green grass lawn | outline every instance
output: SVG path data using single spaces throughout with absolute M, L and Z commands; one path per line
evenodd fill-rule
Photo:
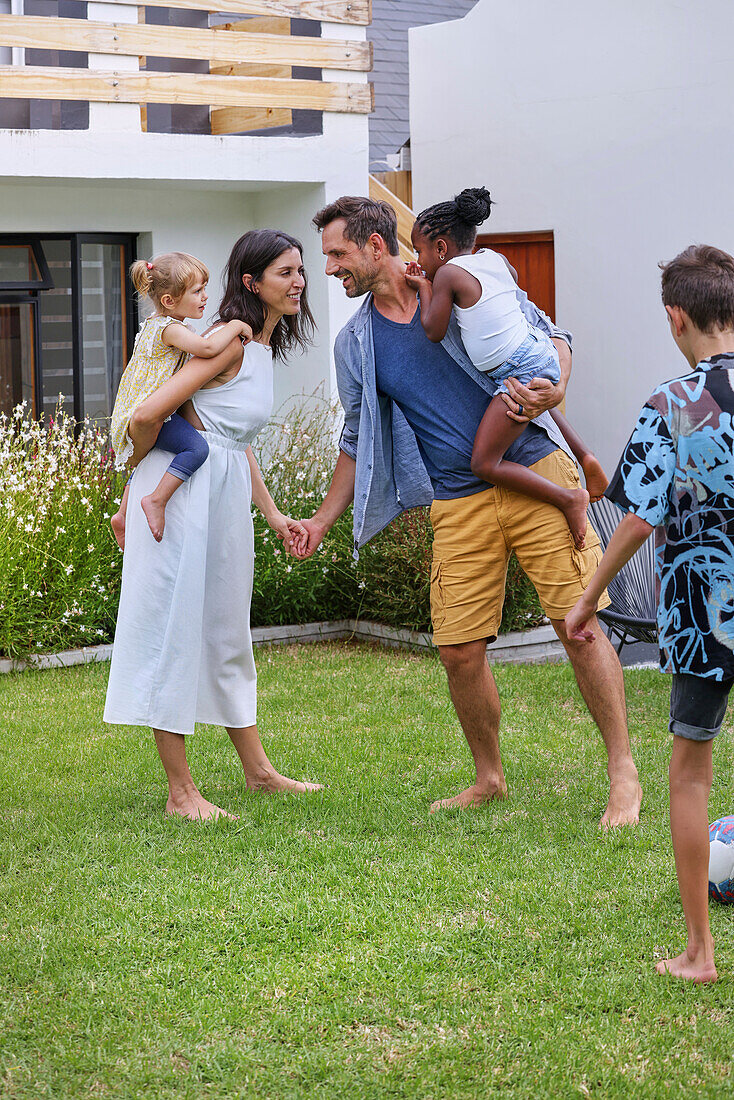
M 428 804 L 471 781 L 469 758 L 437 659 L 352 646 L 334 645 L 259 651 L 261 732 L 269 754 L 287 774 L 328 782 L 325 793 L 301 798 L 248 795 L 225 732 L 209 727 L 189 742 L 194 774 L 206 796 L 242 815 L 239 823 L 201 826 L 163 819 L 163 777 L 149 732 L 101 724 L 107 666 L 0 676 L 0 890 L 0 1095 L 4 1098 L 360 1098 L 589 1097 L 729 1097 L 732 1092 L 734 1036 L 734 908 L 711 905 L 721 979 L 715 987 L 696 987 L 654 974 L 654 960 L 684 944 L 667 817 L 667 680 L 653 671 L 627 672 L 631 736 L 645 791 L 641 826 L 605 837 L 596 831 L 606 795 L 603 752 L 567 667 L 504 668 L 497 673 L 504 708 L 503 747 L 510 801 L 473 812 L 428 816 Z M 711 818 L 733 810 L 731 724 L 716 746 Z

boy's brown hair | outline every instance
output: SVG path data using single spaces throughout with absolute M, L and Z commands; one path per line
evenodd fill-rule
M 684 311 L 700 332 L 709 333 L 714 330 L 734 330 L 734 257 L 716 247 L 705 245 L 692 245 L 669 262 L 659 264 L 662 271 L 662 301 L 667 306 L 677 306 Z
M 362 249 L 371 235 L 376 233 L 382 237 L 387 247 L 389 254 L 394 256 L 399 254 L 396 213 L 389 203 L 358 196 L 343 196 L 317 212 L 313 219 L 313 224 L 320 231 L 335 220 L 342 218 L 346 220 L 345 237 Z

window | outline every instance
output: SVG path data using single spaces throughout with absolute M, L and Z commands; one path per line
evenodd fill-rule
M 109 418 L 121 374 L 130 355 L 137 320 L 135 300 L 126 274 L 134 257 L 134 237 L 117 234 L 50 235 L 46 236 L 0 236 L 0 410 L 7 414 L 23 399 L 37 416 L 54 411 L 62 393 L 61 407 L 80 421 L 86 416 L 102 421 Z

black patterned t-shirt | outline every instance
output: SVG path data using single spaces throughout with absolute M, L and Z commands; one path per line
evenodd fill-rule
M 658 386 L 644 407 L 605 496 L 656 527 L 656 564 L 659 588 L 658 617 L 661 668 L 667 672 L 688 673 L 720 681 L 734 679 L 734 352 L 702 360 L 691 373 Z

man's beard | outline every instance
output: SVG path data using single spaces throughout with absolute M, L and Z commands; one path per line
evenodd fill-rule
M 377 271 L 373 272 L 345 272 L 335 276 L 341 280 L 344 275 L 349 275 L 351 282 L 349 287 L 343 285 L 347 297 L 352 298 L 363 296 L 373 290 L 375 285 Z

